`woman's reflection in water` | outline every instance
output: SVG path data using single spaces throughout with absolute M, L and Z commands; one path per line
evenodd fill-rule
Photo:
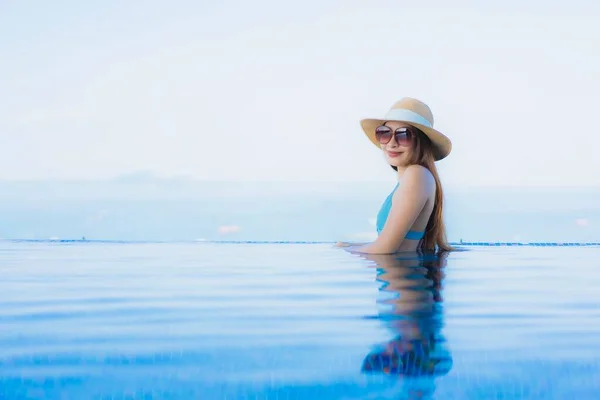
M 442 282 L 447 253 L 425 255 L 412 253 L 410 254 L 383 255 L 361 254 L 360 256 L 375 262 L 377 270 L 377 280 L 381 282 L 379 303 L 380 307 L 379 317 L 393 333 L 394 338 L 368 354 L 363 363 L 362 368 L 363 373 L 383 373 L 391 376 L 416 377 L 432 377 L 447 374 L 452 366 L 452 360 L 441 333 L 443 323 L 441 302 Z

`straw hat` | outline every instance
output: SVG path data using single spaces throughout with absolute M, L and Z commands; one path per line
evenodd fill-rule
M 433 128 L 434 119 L 430 108 L 424 103 L 414 98 L 406 97 L 395 103 L 382 119 L 364 119 L 360 121 L 362 127 L 370 141 L 380 148 L 380 145 L 375 136 L 375 129 L 379 126 L 386 122 L 392 121 L 403 122 L 413 126 L 421 130 L 431 140 L 434 150 L 434 160 L 438 161 L 444 158 L 451 152 L 452 144 L 448 137 Z

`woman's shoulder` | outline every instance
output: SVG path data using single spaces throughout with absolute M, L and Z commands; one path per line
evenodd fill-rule
M 418 164 L 414 164 L 407 167 L 404 173 L 403 181 L 408 182 L 413 184 L 430 185 L 435 185 L 435 180 L 433 175 L 430 170 Z
M 415 201 L 419 198 L 428 198 L 435 192 L 436 188 L 435 180 L 432 173 L 425 167 L 418 165 L 410 165 L 405 170 L 400 183 L 401 190 L 398 190 L 394 197 L 395 198 L 404 198 L 407 196 L 413 196 Z

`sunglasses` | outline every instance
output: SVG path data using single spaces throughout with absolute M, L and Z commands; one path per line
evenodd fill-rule
M 398 145 L 405 146 L 409 145 L 412 141 L 414 134 L 411 129 L 406 127 L 402 127 L 398 128 L 394 131 L 389 127 L 383 125 L 376 128 L 375 132 L 375 136 L 377 140 L 380 144 L 385 144 L 389 143 L 393 135 L 395 140 Z

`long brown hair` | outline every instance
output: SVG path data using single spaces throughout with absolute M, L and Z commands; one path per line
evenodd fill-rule
M 412 143 L 412 150 L 409 161 L 409 165 L 415 164 L 420 165 L 428 169 L 431 173 L 435 181 L 436 189 L 434 204 L 433 209 L 425 230 L 425 234 L 419 245 L 418 250 L 428 252 L 442 252 L 455 250 L 449 244 L 447 240 L 445 226 L 443 218 L 443 203 L 444 199 L 442 186 L 435 163 L 432 144 L 429 138 L 420 130 L 411 126 L 411 130 L 415 133 Z M 397 167 L 393 166 L 391 167 L 397 171 Z

